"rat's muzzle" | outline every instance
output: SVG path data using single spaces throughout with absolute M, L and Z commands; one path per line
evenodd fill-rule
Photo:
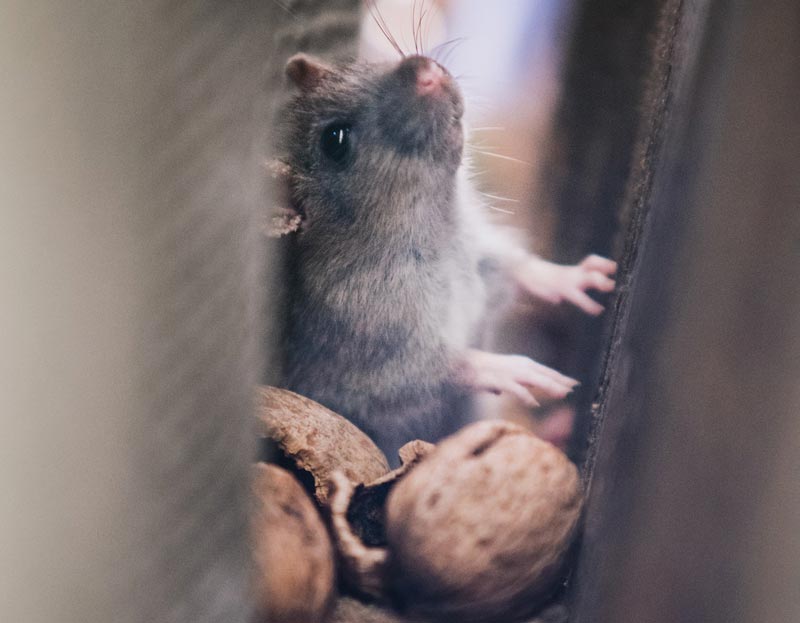
M 410 56 L 401 61 L 395 70 L 388 75 L 385 84 L 386 93 L 380 122 L 387 138 L 395 143 L 398 151 L 432 155 L 438 160 L 460 162 L 463 145 L 463 132 L 461 121 L 464 111 L 463 98 L 457 84 L 449 72 L 435 61 L 423 56 Z

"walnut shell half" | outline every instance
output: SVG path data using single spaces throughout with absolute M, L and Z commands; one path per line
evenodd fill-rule
M 498 421 L 483 421 L 469 426 L 443 441 L 395 486 L 388 497 L 386 526 L 389 557 L 386 564 L 389 582 L 399 607 L 406 612 L 439 619 L 468 622 L 490 622 L 512 620 L 533 614 L 551 593 L 561 573 L 562 562 L 577 529 L 582 497 L 577 469 L 561 451 L 514 424 Z
M 370 482 L 384 475 L 390 470 L 386 457 L 367 435 L 343 417 L 312 400 L 287 390 L 265 386 L 258 389 L 259 404 L 258 415 L 261 435 L 274 441 L 278 462 L 283 458 L 285 467 L 298 471 L 298 477 L 303 480 L 304 473 L 313 479 L 311 487 L 315 496 L 320 503 L 326 503 L 333 471 L 340 471 L 354 484 Z
M 252 548 L 254 563 L 254 589 L 260 622 L 269 623 L 314 623 L 324 620 L 330 609 L 334 592 L 335 571 L 332 544 L 318 511 L 309 496 L 292 474 L 277 466 L 260 463 L 254 466 L 252 486 L 254 495 L 251 529 Z

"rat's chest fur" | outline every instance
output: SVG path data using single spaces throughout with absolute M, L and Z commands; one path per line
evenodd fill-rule
M 460 394 L 451 383 L 453 355 L 472 344 L 486 305 L 485 285 L 478 272 L 480 259 L 470 216 L 471 204 L 456 192 L 445 207 L 416 199 L 395 199 L 391 226 L 379 221 L 338 227 L 332 222 L 313 223 L 297 238 L 292 255 L 287 360 L 287 386 L 340 412 L 376 438 L 385 435 L 385 428 L 419 437 L 434 436 Z

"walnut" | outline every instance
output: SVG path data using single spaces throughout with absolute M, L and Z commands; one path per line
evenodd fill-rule
M 577 469 L 562 452 L 519 427 L 502 421 L 485 421 L 471 425 L 440 443 L 435 450 L 399 481 L 389 495 L 386 508 L 386 532 L 388 557 L 383 570 L 399 607 L 407 613 L 446 620 L 495 622 L 520 618 L 534 613 L 551 593 L 561 573 L 563 560 L 577 529 L 582 499 Z
M 394 485 L 414 466 L 434 448 L 433 444 L 417 440 L 404 445 L 399 451 L 402 466 L 367 484 L 354 485 L 340 472 L 335 472 L 332 477 L 334 486 L 328 500 L 333 535 L 345 584 L 356 593 L 372 598 L 380 599 L 386 596 L 385 565 L 387 556 L 385 529 L 385 509 L 386 499 Z
M 312 500 L 297 480 L 288 472 L 277 466 L 260 463 L 255 465 L 252 485 L 254 497 L 251 521 L 252 548 L 254 563 L 254 589 L 260 622 L 269 623 L 317 623 L 325 618 L 332 604 L 335 576 L 333 552 L 328 533 Z
M 354 484 L 370 482 L 386 474 L 390 470 L 386 458 L 368 436 L 344 418 L 314 401 L 287 390 L 263 386 L 259 390 L 259 403 L 258 416 L 261 434 L 275 443 L 276 461 L 294 472 L 302 481 L 310 480 L 309 486 L 320 503 L 326 503 L 333 471 L 340 471 Z

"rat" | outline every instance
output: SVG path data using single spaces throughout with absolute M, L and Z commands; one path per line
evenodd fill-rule
M 616 262 L 593 254 L 574 266 L 556 265 L 526 251 L 509 232 L 492 223 L 467 171 L 465 151 L 464 99 L 454 77 L 437 61 L 422 55 L 405 56 L 398 62 L 329 64 L 302 53 L 289 58 L 285 71 L 294 93 L 279 117 L 280 153 L 274 170 L 281 181 L 284 233 L 289 235 L 288 278 L 283 385 L 319 402 L 358 425 L 393 460 L 399 447 L 412 439 L 437 440 L 475 418 L 472 396 L 480 392 L 509 393 L 529 406 L 538 406 L 538 399 L 564 399 L 579 382 L 523 355 L 498 354 L 479 349 L 482 335 L 496 310 L 517 288 L 550 303 L 569 301 L 591 315 L 604 310 L 586 291 L 612 292 Z

